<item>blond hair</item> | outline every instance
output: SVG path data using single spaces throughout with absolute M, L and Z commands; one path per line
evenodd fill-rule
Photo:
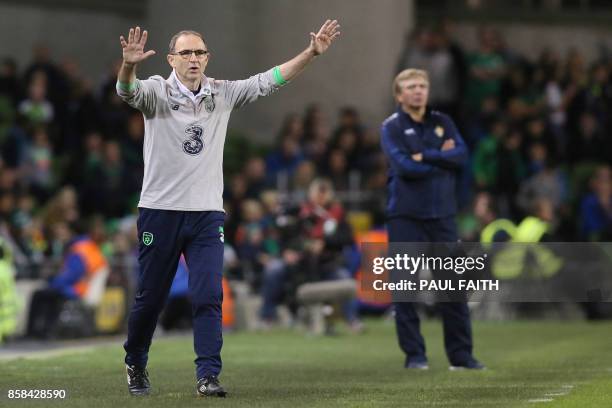
M 400 82 L 415 78 L 423 78 L 429 84 L 429 77 L 427 71 L 420 69 L 410 68 L 402 71 L 396 76 L 393 82 L 393 97 L 399 94 L 401 90 L 400 87 Z

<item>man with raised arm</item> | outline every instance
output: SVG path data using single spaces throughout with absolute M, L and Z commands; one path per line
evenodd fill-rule
M 148 34 L 139 27 L 130 29 L 128 38 L 120 37 L 124 60 L 118 75 L 117 91 L 124 101 L 142 112 L 145 121 L 144 160 L 144 179 L 138 208 L 139 268 L 138 286 L 128 323 L 128 337 L 124 347 L 129 392 L 133 395 L 147 395 L 151 389 L 146 368 L 149 349 L 159 314 L 165 303 L 181 253 L 185 256 L 189 271 L 189 287 L 192 309 L 197 386 L 197 395 L 226 397 L 226 392 L 217 379 L 221 371 L 222 325 L 221 313 L 224 216 L 222 198 L 223 184 L 222 159 L 228 121 L 232 110 L 269 95 L 300 74 L 307 65 L 326 51 L 339 34 L 337 20 L 327 20 L 317 33 L 310 32 L 310 43 L 306 49 L 289 61 L 245 80 L 231 81 L 212 79 L 203 74 L 211 56 L 202 34 L 195 31 L 182 31 L 174 35 L 170 41 L 167 59 L 172 71 L 168 78 L 153 76 L 145 80 L 136 79 L 136 66 L 156 53 L 152 50 L 144 52 Z

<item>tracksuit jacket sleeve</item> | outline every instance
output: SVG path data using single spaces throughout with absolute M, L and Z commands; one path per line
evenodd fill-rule
M 445 168 L 458 169 L 464 165 L 467 159 L 468 153 L 467 147 L 461 136 L 455 126 L 454 123 L 450 122 L 448 128 L 451 133 L 451 137 L 455 142 L 455 147 L 452 149 L 444 151 L 432 149 L 427 149 L 423 151 L 423 160 L 428 163 Z
M 224 81 L 226 89 L 226 93 L 229 103 L 232 108 L 239 108 L 247 104 L 255 101 L 260 97 L 270 95 L 282 86 L 277 84 L 274 78 L 273 69 L 267 71 L 253 76 L 247 79 L 232 81 Z
M 416 161 L 411 158 L 411 153 L 407 151 L 397 140 L 387 126 L 383 126 L 381 131 L 382 135 L 381 140 L 381 147 L 388 159 L 390 167 L 400 176 L 411 178 L 423 178 L 430 174 L 435 169 L 432 165 Z
M 145 80 L 136 79 L 136 80 L 133 84 L 125 85 L 117 82 L 116 87 L 117 94 L 130 106 L 140 111 L 148 117 L 153 116 L 155 112 L 157 99 L 157 93 L 161 91 L 161 82 L 164 79 L 160 76 L 154 76 Z

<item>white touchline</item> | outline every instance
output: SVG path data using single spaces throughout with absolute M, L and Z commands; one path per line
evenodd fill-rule
M 544 397 L 540 398 L 535 398 L 527 400 L 528 403 L 545 403 L 554 401 L 554 397 L 560 397 L 568 395 L 575 386 L 571 384 L 564 384 L 558 389 L 544 394 Z
M 554 400 L 551 398 L 535 398 L 537 399 L 532 399 L 528 400 L 528 403 L 540 403 L 547 402 L 551 402 Z
M 9 353 L 0 357 L 0 361 L 6 361 L 18 359 L 47 359 L 62 356 L 73 354 L 77 354 L 89 352 L 100 346 L 94 345 L 86 345 L 82 346 L 76 346 L 72 348 L 63 348 L 38 351 L 21 351 Z

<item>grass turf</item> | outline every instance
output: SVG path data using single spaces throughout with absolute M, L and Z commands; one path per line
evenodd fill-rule
M 403 358 L 397 346 L 393 326 L 390 322 L 368 321 L 368 331 L 361 335 L 344 334 L 336 337 L 311 337 L 292 331 L 275 331 L 264 333 L 238 333 L 225 335 L 223 383 L 230 393 L 227 399 L 199 399 L 195 397 L 192 341 L 190 337 L 155 339 L 150 353 L 149 370 L 154 389 L 152 395 L 145 398 L 131 397 L 127 394 L 121 345 L 100 347 L 92 351 L 42 359 L 19 359 L 0 362 L 0 407 L 20 406 L 105 407 L 188 407 L 192 406 L 233 407 L 497 407 L 543 406 L 548 407 L 612 407 L 612 325 L 608 323 L 534 321 L 530 322 L 474 322 L 476 356 L 490 368 L 481 372 L 449 372 L 443 349 L 441 326 L 437 321 L 426 322 L 423 327 L 431 368 L 427 371 L 409 371 L 402 368 Z M 68 396 L 63 400 L 7 400 L 8 389 L 65 389 Z

